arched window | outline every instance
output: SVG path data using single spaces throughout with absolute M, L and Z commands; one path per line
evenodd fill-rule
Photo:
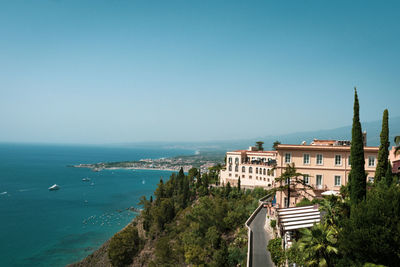
M 255 173 L 258 174 L 258 167 L 256 167 Z
M 266 169 L 264 167 L 263 171 L 263 175 L 266 175 Z
M 233 163 L 232 162 L 232 158 L 230 156 L 228 160 L 229 164 Z
M 235 158 L 235 164 L 239 164 L 239 158 Z
M 242 172 L 245 172 L 245 166 L 242 167 Z
M 267 175 L 270 175 L 271 173 L 269 168 L 267 171 Z
M 252 173 L 252 167 L 249 167 L 249 173 Z

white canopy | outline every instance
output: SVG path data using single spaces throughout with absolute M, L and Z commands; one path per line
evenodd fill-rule
M 287 231 L 297 229 L 312 227 L 315 223 L 319 223 L 321 219 L 321 214 L 317 206 L 306 206 L 302 207 L 283 208 L 277 210 L 278 216 L 278 224 L 282 227 L 284 231 Z
M 326 191 L 322 193 L 320 194 L 326 196 L 329 195 L 339 195 L 339 192 L 337 191 L 329 190 L 330 191 Z

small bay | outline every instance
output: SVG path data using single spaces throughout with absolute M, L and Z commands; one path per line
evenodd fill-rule
M 96 172 L 83 168 L 73 168 L 67 166 L 74 164 L 134 160 L 146 158 L 157 158 L 193 154 L 193 151 L 176 149 L 157 149 L 78 146 L 14 144 L 0 144 L 0 231 L 1 241 L 0 248 L 1 266 L 62 266 L 79 260 L 91 253 L 134 218 L 136 213 L 129 210 L 130 207 L 139 208 L 137 204 L 141 195 L 151 196 L 161 177 L 166 179 L 171 175 L 171 171 L 145 170 L 105 170 Z M 60 185 L 60 190 L 50 192 L 47 188 L 54 184 Z M 91 181 L 81 181 L 87 177 Z

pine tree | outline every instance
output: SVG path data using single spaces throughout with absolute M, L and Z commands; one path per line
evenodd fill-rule
M 389 110 L 385 109 L 383 115 L 382 124 L 382 128 L 380 136 L 380 146 L 378 154 L 378 161 L 375 174 L 375 182 L 379 182 L 381 180 L 385 177 L 387 169 L 388 169 L 389 141 L 389 137 L 388 116 L 388 111 Z
M 357 92 L 355 87 L 354 106 L 354 110 L 352 132 L 352 137 L 350 155 L 351 164 L 350 179 L 350 199 L 352 204 L 356 204 L 365 199 L 366 193 L 366 177 L 365 170 L 364 147 L 362 130 L 359 117 L 359 104 Z

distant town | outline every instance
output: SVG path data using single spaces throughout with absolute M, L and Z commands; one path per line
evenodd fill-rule
M 82 164 L 74 165 L 71 167 L 82 168 L 89 168 L 95 171 L 100 171 L 106 169 L 137 169 L 156 170 L 160 170 L 179 171 L 181 167 L 186 172 L 192 168 L 196 168 L 200 169 L 203 173 L 208 171 L 209 168 L 214 166 L 218 164 L 225 164 L 224 160 L 225 152 L 198 152 L 194 155 L 177 156 L 170 158 L 148 159 L 142 159 L 138 161 L 104 162 L 89 164 Z

